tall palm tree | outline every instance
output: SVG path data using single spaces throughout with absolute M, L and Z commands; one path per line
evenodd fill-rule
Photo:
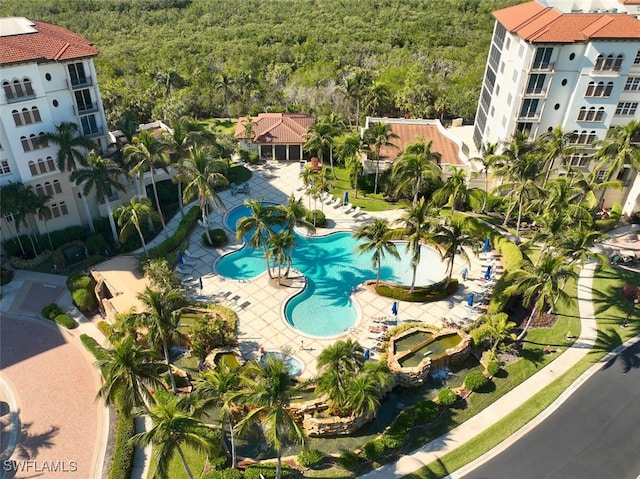
M 253 424 L 260 423 L 266 442 L 276 451 L 276 468 L 275 479 L 281 479 L 282 473 L 281 455 L 283 447 L 290 441 L 297 442 L 304 442 L 304 432 L 293 416 L 289 407 L 293 391 L 292 380 L 288 368 L 283 359 L 267 356 L 266 361 L 262 362 L 253 361 L 248 363 L 241 373 L 241 388 L 233 395 L 237 400 L 250 407 L 248 414 L 237 424 L 238 431 L 242 432 Z
M 125 242 L 133 229 L 137 232 L 142 244 L 145 256 L 148 255 L 146 244 L 141 228 L 142 220 L 148 218 L 151 220 L 158 219 L 159 215 L 152 207 L 150 199 L 141 196 L 137 196 L 132 198 L 129 204 L 121 205 L 113 212 L 113 216 L 118 220 L 118 225 L 121 229 L 119 237 L 120 241 Z
M 131 144 L 127 144 L 123 150 L 127 163 L 130 167 L 129 173 L 133 175 L 138 175 L 139 180 L 140 194 L 146 197 L 146 189 L 144 183 L 144 173 L 149 171 L 156 205 L 163 228 L 166 226 L 158 196 L 155 178 L 156 168 L 161 168 L 166 170 L 167 165 L 166 146 L 163 142 L 155 138 L 151 132 L 147 130 L 143 130 L 134 138 Z
M 187 462 L 183 448 L 184 444 L 200 452 L 210 454 L 217 450 L 217 441 L 213 438 L 211 429 L 199 420 L 194 418 L 188 407 L 188 397 L 176 397 L 160 392 L 156 395 L 157 403 L 149 409 L 148 415 L 151 420 L 151 427 L 148 431 L 137 434 L 132 438 L 132 442 L 144 446 L 153 444 L 153 461 L 156 467 L 153 479 L 169 479 L 169 465 L 176 453 L 180 458 L 186 474 L 189 479 L 195 478 Z
M 404 191 L 410 188 L 413 192 L 413 205 L 415 206 L 418 200 L 418 196 L 421 191 L 422 182 L 427 182 L 443 175 L 439 165 L 441 158 L 441 154 L 437 152 L 431 151 L 432 141 L 426 143 L 421 136 L 417 141 L 407 145 L 404 152 L 400 155 L 394 163 L 392 169 L 392 179 L 396 184 L 396 188 L 397 192 Z
M 510 321 L 506 313 L 498 313 L 496 314 L 491 314 L 487 315 L 484 325 L 488 333 L 491 344 L 491 351 L 496 351 L 505 340 L 510 339 L 516 340 L 515 334 L 512 332 L 516 325 L 514 322 Z
M 479 204 L 480 200 L 483 195 L 479 189 L 467 187 L 466 171 L 461 168 L 451 167 L 451 176 L 445 182 L 441 188 L 434 192 L 432 200 L 441 205 L 449 204 L 451 208 L 451 215 L 455 215 L 456 206 L 462 207 L 466 205 Z
M 447 224 L 438 226 L 436 233 L 428 240 L 440 246 L 439 250 L 442 257 L 448 261 L 447 272 L 447 281 L 446 286 L 448 286 L 451 280 L 453 274 L 455 257 L 459 255 L 470 265 L 470 260 L 466 251 L 463 246 L 470 247 L 476 250 L 477 254 L 478 241 L 471 235 L 466 223 L 465 218 L 457 216 L 450 219 Z
M 287 277 L 291 268 L 292 262 L 292 251 L 296 243 L 296 237 L 287 229 L 283 229 L 282 231 L 269 237 L 266 245 L 268 250 L 267 255 L 268 259 L 272 264 L 274 272 L 277 264 L 277 272 L 278 284 L 281 284 L 281 280 L 282 276 Z M 282 272 L 283 267 L 285 271 L 283 276 Z
M 358 134 L 352 133 L 341 136 L 337 141 L 336 149 L 338 157 L 344 164 L 350 175 L 351 180 L 355 190 L 355 198 L 358 198 L 358 178 L 362 170 L 361 154 L 362 148 L 362 140 Z
M 229 106 L 230 100 L 234 92 L 233 87 L 233 78 L 221 71 L 216 77 L 214 81 L 214 87 L 218 93 L 222 94 L 225 107 L 225 111 L 228 119 L 230 117 Z
M 201 147 L 197 147 L 190 150 L 188 155 L 184 160 L 182 164 L 184 178 L 187 183 L 183 192 L 183 200 L 186 204 L 197 194 L 203 224 L 208 241 L 211 242 L 208 225 L 208 211 L 210 203 L 214 204 L 216 208 L 226 210 L 224 203 L 217 193 L 216 188 L 222 186 L 226 186 L 228 182 L 213 159 L 210 150 Z
M 82 187 L 83 194 L 88 195 L 94 189 L 99 203 L 105 203 L 115 245 L 119 248 L 119 241 L 110 200 L 110 195 L 114 189 L 124 192 L 125 188 L 120 182 L 119 177 L 125 173 L 116 163 L 111 160 L 102 158 L 91 151 L 88 157 L 88 168 L 84 168 L 73 171 L 70 176 L 70 180 L 76 183 L 78 187 Z
M 345 340 L 340 340 L 322 350 L 320 354 L 317 358 L 317 368 L 319 372 L 316 382 L 316 391 L 320 394 L 326 394 L 332 403 L 339 408 L 348 401 L 348 385 L 349 379 L 355 376 L 362 368 L 365 363 L 364 356 L 364 351 L 362 347 L 357 341 L 348 338 Z
M 267 249 L 268 240 L 276 233 L 272 230 L 274 226 L 282 223 L 282 218 L 276 214 L 275 206 L 265 205 L 261 200 L 255 199 L 245 201 L 245 205 L 249 208 L 251 215 L 241 218 L 236 225 L 236 238 L 241 239 L 250 232 L 254 231 L 248 241 L 248 245 L 253 248 L 262 248 L 267 264 L 267 270 L 270 278 L 272 278 L 271 269 L 269 265 L 268 248 Z
M 0 187 L 0 211 L 3 217 L 11 217 L 13 221 L 7 221 L 8 224 L 13 223 L 15 231 L 15 239 L 19 246 L 23 256 L 27 254 L 20 238 L 20 226 L 26 222 L 26 205 L 21 201 L 24 197 L 25 185 L 18 182 L 9 182 L 8 184 Z
M 381 262 L 387 253 L 396 258 L 400 257 L 396 244 L 392 241 L 393 233 L 386 220 L 377 218 L 371 223 L 363 225 L 352 235 L 359 240 L 364 240 L 364 242 L 357 245 L 355 249 L 360 254 L 368 253 L 373 251 L 372 258 L 372 266 L 377 269 L 376 284 L 378 287 L 381 274 Z
M 159 389 L 163 387 L 159 374 L 165 369 L 164 365 L 156 360 L 157 355 L 153 350 L 145 348 L 137 344 L 132 336 L 126 336 L 117 340 L 110 338 L 111 345 L 114 347 L 100 350 L 104 356 L 98 363 L 103 379 L 103 383 L 98 392 L 98 397 L 102 398 L 106 404 L 112 406 L 117 405 L 122 414 L 130 415 L 135 408 L 146 408 L 148 404 L 153 403 L 153 395 L 150 388 L 155 388 Z
M 196 394 L 201 405 L 200 409 L 205 410 L 212 405 L 217 406 L 219 413 L 219 419 L 222 423 L 226 423 L 228 427 L 231 447 L 231 467 L 236 467 L 237 460 L 235 438 L 235 424 L 233 410 L 233 402 L 231 398 L 232 393 L 240 388 L 240 377 L 237 371 L 231 369 L 226 363 L 221 362 L 215 370 L 208 370 L 202 373 L 196 383 Z
M 323 121 L 317 121 L 309 127 L 307 133 L 303 136 L 307 139 L 303 147 L 304 151 L 311 152 L 316 152 L 319 158 L 321 164 L 323 164 L 324 154 L 325 150 L 329 149 L 332 151 L 334 132 L 332 125 Z M 335 178 L 335 172 L 333 172 L 333 166 L 332 155 L 331 158 L 331 169 Z
M 499 163 L 501 156 L 498 154 L 499 144 L 488 142 L 482 145 L 480 150 L 481 152 L 481 156 L 473 159 L 481 162 L 482 168 L 481 172 L 484 177 L 484 197 L 481 211 L 484 213 L 486 209 L 488 194 L 489 173 L 490 169 L 494 167 Z
M 140 315 L 140 319 L 143 325 L 147 328 L 149 337 L 151 343 L 156 345 L 161 344 L 170 379 L 173 392 L 177 391 L 174 377 L 172 372 L 169 348 L 169 342 L 170 338 L 176 335 L 179 326 L 182 309 L 185 305 L 184 298 L 181 291 L 175 289 L 159 290 L 154 290 L 147 286 L 143 292 L 137 295 L 138 299 L 142 302 L 145 307 L 145 311 Z
M 543 160 L 547 170 L 542 186 L 545 187 L 555 166 L 557 160 L 559 159 L 561 164 L 565 164 L 565 158 L 570 155 L 577 152 L 578 148 L 574 145 L 577 137 L 576 133 L 564 131 L 561 126 L 556 126 L 552 131 L 546 132 L 539 137 L 540 149 L 542 150 Z
M 372 80 L 368 73 L 364 71 L 359 71 L 344 80 L 342 88 L 348 100 L 355 103 L 355 126 L 359 125 L 360 113 L 362 104 L 367 94 L 368 89 L 372 82 Z
M 398 135 L 393 132 L 390 124 L 383 122 L 375 122 L 364 131 L 364 139 L 369 145 L 369 149 L 373 144 L 374 150 L 373 148 L 376 162 L 376 169 L 374 185 L 374 194 L 377 194 L 378 190 L 379 167 L 380 157 L 380 151 L 383 146 L 394 146 L 391 140 L 398 138 Z
M 302 199 L 296 199 L 294 194 L 292 193 L 289 197 L 286 205 L 279 205 L 276 207 L 277 211 L 284 219 L 287 230 L 291 233 L 293 233 L 294 227 L 297 225 L 304 227 L 311 233 L 315 233 L 315 228 L 313 224 L 306 220 L 307 209 L 303 206 Z
M 305 190 L 308 194 L 310 188 L 314 185 L 315 181 L 316 173 L 313 169 L 308 166 L 306 166 L 300 171 L 299 176 L 305 188 Z M 309 194 L 309 205 L 308 209 L 311 210 L 311 195 Z
M 551 313 L 559 303 L 568 304 L 575 300 L 564 289 L 567 280 L 577 278 L 577 274 L 573 266 L 567 264 L 565 258 L 560 255 L 555 255 L 550 252 L 547 252 L 534 264 L 526 260 L 519 269 L 510 271 L 506 274 L 506 279 L 509 285 L 504 292 L 508 295 L 522 294 L 523 305 L 527 307 L 532 306 L 531 313 L 517 339 L 522 339 L 527 332 L 536 313 L 541 313 L 546 305 Z
M 56 132 L 49 132 L 44 134 L 43 141 L 55 144 L 59 147 L 56 157 L 56 167 L 62 172 L 67 171 L 74 171 L 79 165 L 86 166 L 86 153 L 96 145 L 86 136 L 81 135 L 77 124 L 70 122 L 63 122 L 56 126 Z
M 640 148 L 638 144 L 640 137 L 640 121 L 633 120 L 626 125 L 621 125 L 609 130 L 607 137 L 596 142 L 596 147 L 599 148 L 594 156 L 601 161 L 593 171 L 604 170 L 606 179 L 610 180 L 615 177 L 616 173 L 628 164 L 636 170 L 640 170 Z
M 410 292 L 414 293 L 417 268 L 420 262 L 422 246 L 425 243 L 431 241 L 432 236 L 431 229 L 431 222 L 433 217 L 431 214 L 431 208 L 424 198 L 420 198 L 415 206 L 408 207 L 398 221 L 400 228 L 393 233 L 395 237 L 405 238 L 407 241 L 407 251 L 411 252 L 411 263 L 413 271 Z

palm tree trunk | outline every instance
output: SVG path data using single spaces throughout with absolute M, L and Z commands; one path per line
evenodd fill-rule
M 377 194 L 378 183 L 379 171 L 379 155 L 377 155 L 376 158 L 376 168 L 374 186 L 374 194 Z
M 182 183 L 179 179 L 178 182 L 178 198 L 179 208 L 181 216 L 181 218 L 184 218 L 184 212 L 183 210 L 184 206 L 182 196 Z
M 281 479 L 282 471 L 281 451 L 279 447 L 276 452 L 277 456 L 276 468 L 275 479 Z
M 207 238 L 207 240 L 210 245 L 212 244 L 212 240 L 210 236 L 207 219 L 206 210 L 206 209 L 203 204 L 203 201 L 201 201 L 201 207 L 202 223 L 205 230 L 205 234 Z
M 90 231 L 95 234 L 95 228 L 94 226 L 92 217 L 90 212 L 86 198 L 84 194 L 80 192 L 82 204 L 83 204 L 83 208 L 87 217 L 89 225 Z
M 517 341 L 519 341 L 523 339 L 527 332 L 532 322 L 534 315 L 536 311 L 536 308 L 534 307 L 522 331 L 517 337 Z
M 331 145 L 330 148 L 330 163 L 334 180 L 337 180 L 337 178 L 334 167 L 333 160 L 333 149 Z
M 189 479 L 194 479 L 194 477 L 188 465 L 182 449 L 178 443 L 176 447 L 186 473 Z
M 108 217 L 111 229 L 114 242 L 117 248 L 121 247 L 120 246 L 118 235 L 114 219 L 112 210 L 109 199 L 105 198 L 106 205 L 107 207 Z
M 412 204 L 413 207 L 417 206 L 418 196 L 420 188 L 421 179 L 419 175 L 415 186 L 414 196 Z
M 14 240 L 16 240 L 21 250 L 23 256 L 27 255 L 26 254 L 22 243 L 20 239 L 19 229 L 16 224 L 15 226 L 14 224 L 15 235 Z M 14 222 L 18 220 L 15 217 L 14 216 Z
M 518 217 L 516 227 L 516 239 L 519 244 L 520 240 L 520 236 L 519 234 L 520 230 L 520 226 L 522 214 L 522 205 L 523 199 L 521 194 L 519 201 L 518 210 Z
M 161 222 L 162 226 L 165 231 L 165 235 L 166 233 L 168 236 L 168 231 L 166 231 L 166 226 L 164 218 L 162 212 L 159 200 L 156 186 L 155 182 L 154 169 L 152 166 L 150 169 L 152 185 L 153 188 L 156 205 L 156 207 L 160 215 Z
M 415 288 L 415 283 L 417 271 L 417 265 L 418 263 L 416 262 L 413 267 L 412 277 L 412 281 L 410 289 L 410 293 L 413 293 Z
M 486 211 L 487 200 L 488 192 L 488 172 L 485 168 L 485 180 L 484 197 L 483 201 L 482 212 L 485 213 Z
M 165 337 L 163 336 L 162 340 L 164 353 L 165 356 L 165 360 L 168 367 L 168 373 L 169 373 L 172 390 L 172 391 L 175 395 L 177 393 L 177 389 L 175 381 L 175 379 L 172 372 L 171 367 L 169 352 L 167 341 Z
M 232 465 L 231 467 L 235 468 L 237 464 L 236 447 L 235 443 L 234 426 L 231 418 L 230 420 L 229 418 L 230 441 L 231 445 L 231 453 Z
M 148 256 L 148 252 L 146 247 L 146 243 L 140 227 L 138 223 L 138 225 L 134 224 L 139 235 L 143 248 L 143 249 L 145 256 Z

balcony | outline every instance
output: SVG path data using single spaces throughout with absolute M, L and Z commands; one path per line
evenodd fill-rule
M 555 62 L 541 62 L 537 63 L 534 63 L 532 66 L 531 71 L 540 71 L 551 72 L 555 70 Z
M 82 78 L 76 78 L 73 80 L 67 80 L 67 88 L 74 90 L 85 88 L 93 86 L 93 82 L 91 76 L 87 75 L 86 77 Z
M 549 88 L 548 86 L 546 87 L 527 88 L 525 92 L 526 97 L 527 96 L 542 97 L 548 96 L 547 95 Z
M 84 115 L 97 112 L 98 110 L 97 104 L 93 103 L 94 104 L 86 104 L 81 106 L 77 106 L 77 108 L 74 104 L 74 112 L 77 116 Z

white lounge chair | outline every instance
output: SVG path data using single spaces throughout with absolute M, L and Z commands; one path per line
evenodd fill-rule
M 329 194 L 328 193 L 326 197 L 323 201 L 326 205 L 330 205 L 331 203 L 335 201 L 335 199 L 333 195 Z
M 361 214 L 361 209 L 358 205 L 351 213 L 351 216 L 355 218 L 360 214 Z
M 342 199 L 340 198 L 338 198 L 330 205 L 334 208 L 338 208 L 342 206 Z

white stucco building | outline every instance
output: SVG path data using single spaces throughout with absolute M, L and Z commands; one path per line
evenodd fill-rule
M 105 214 L 94 198 L 89 198 L 85 208 L 77 187 L 69 181 L 69 172 L 62 173 L 56 168 L 55 159 L 58 149 L 57 145 L 40 143 L 39 139 L 45 132 L 55 132 L 56 126 L 63 122 L 72 122 L 78 125 L 80 133 L 94 141 L 96 153 L 106 151 L 108 131 L 93 61 L 98 52 L 89 41 L 63 27 L 19 17 L 0 18 L 0 83 L 2 87 L 0 94 L 0 187 L 14 181 L 33 186 L 35 191 L 52 197 L 48 204 L 52 214 L 46 223 L 49 230 L 57 230 L 68 226 L 88 223 L 87 215 L 98 216 Z M 16 234 L 12 215 L 7 215 L 0 220 L 3 240 Z M 44 234 L 44 223 L 38 220 L 36 226 Z
M 531 140 L 559 125 L 566 132 L 576 132 L 576 144 L 584 148 L 584 153 L 573 155 L 569 160 L 572 166 L 591 169 L 596 165 L 590 158 L 593 142 L 605 138 L 609 128 L 640 119 L 640 19 L 640 0 L 536 0 L 493 12 L 496 20 L 476 115 L 473 138 L 477 147 L 487 142 L 508 141 L 516 131 L 528 132 Z M 606 203 L 621 202 L 628 213 L 636 209 L 635 200 L 627 200 L 629 189 L 637 175 L 628 165 L 617 175 L 626 187 L 622 190 L 608 190 Z

